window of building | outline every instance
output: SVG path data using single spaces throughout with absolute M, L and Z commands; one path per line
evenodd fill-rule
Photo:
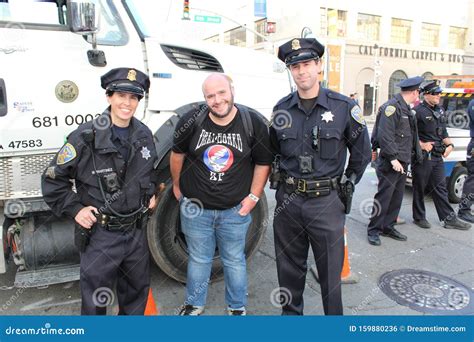
M 245 28 L 241 27 L 240 27 L 224 32 L 224 42 L 225 44 L 243 47 L 247 46 L 246 45 L 246 32 Z
M 254 30 L 258 33 L 262 35 L 266 35 L 266 29 L 267 19 L 262 19 L 255 22 L 255 26 Z M 261 43 L 264 42 L 264 38 L 261 37 L 255 34 L 254 36 L 255 38 L 254 40 L 255 44 Z
M 392 17 L 391 36 L 391 42 L 397 44 L 397 43 L 402 44 L 410 44 L 411 40 L 411 31 L 412 21 L 408 20 L 393 18 Z
M 357 21 L 357 28 L 360 39 L 371 41 L 378 41 L 380 38 L 380 23 L 381 17 L 379 16 L 372 15 L 359 13 Z
M 214 35 L 205 39 L 204 40 L 209 42 L 218 43 L 219 43 L 220 39 L 219 41 L 219 35 Z
M 389 99 L 391 98 L 400 91 L 400 87 L 396 86 L 399 82 L 408 78 L 407 74 L 403 71 L 402 70 L 398 70 L 394 72 L 393 72 L 389 80 L 389 90 L 388 88 Z
M 422 46 L 431 47 L 439 47 L 439 45 L 440 25 L 427 23 L 422 23 L 421 38 L 421 44 Z
M 432 80 L 434 75 L 434 74 L 428 71 L 424 73 L 423 72 L 422 77 L 426 80 Z
M 347 12 L 345 11 L 335 9 L 321 8 L 321 35 L 331 37 L 345 37 L 347 28 Z
M 448 46 L 451 48 L 458 49 L 464 49 L 466 44 L 466 38 L 467 30 L 466 28 L 454 27 L 450 27 L 449 34 Z

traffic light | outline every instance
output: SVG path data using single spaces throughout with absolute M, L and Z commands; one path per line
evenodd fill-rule
M 189 0 L 184 0 L 183 9 L 183 15 L 182 19 L 185 20 L 190 20 L 189 5 Z

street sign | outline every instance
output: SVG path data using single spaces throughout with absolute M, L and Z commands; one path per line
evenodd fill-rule
M 217 16 L 211 16 L 199 15 L 195 15 L 194 17 L 194 21 L 196 22 L 213 23 L 220 24 L 221 22 L 221 17 Z

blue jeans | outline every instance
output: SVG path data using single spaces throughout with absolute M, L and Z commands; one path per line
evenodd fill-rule
M 245 249 L 246 234 L 251 221 L 251 215 L 242 216 L 238 214 L 241 205 L 225 210 L 212 210 L 199 208 L 189 211 L 191 199 L 183 198 L 180 202 L 181 229 L 185 236 L 189 253 L 187 273 L 186 296 L 185 304 L 197 306 L 205 306 L 213 259 L 217 245 L 224 269 L 225 289 L 225 301 L 230 308 L 236 309 L 247 306 L 247 279 Z

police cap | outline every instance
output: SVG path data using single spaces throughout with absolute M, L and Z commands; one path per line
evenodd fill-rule
M 419 89 L 420 85 L 424 80 L 423 77 L 418 76 L 414 77 L 413 77 L 403 80 L 396 85 L 400 87 L 402 91 L 409 91 Z
M 278 58 L 284 62 L 288 66 L 307 60 L 318 59 L 323 56 L 324 52 L 324 46 L 320 43 L 314 38 L 295 38 L 280 46 L 278 52 Z
M 440 82 L 439 80 L 431 80 L 424 83 L 420 86 L 420 92 L 427 94 L 433 95 L 434 94 L 439 94 L 442 92 L 442 88 L 439 86 Z
M 106 89 L 107 94 L 114 92 L 120 92 L 133 94 L 139 96 L 140 100 L 148 90 L 150 86 L 150 81 L 148 76 L 142 72 L 138 70 L 131 68 L 116 68 L 111 70 L 105 74 L 101 78 L 101 87 Z

